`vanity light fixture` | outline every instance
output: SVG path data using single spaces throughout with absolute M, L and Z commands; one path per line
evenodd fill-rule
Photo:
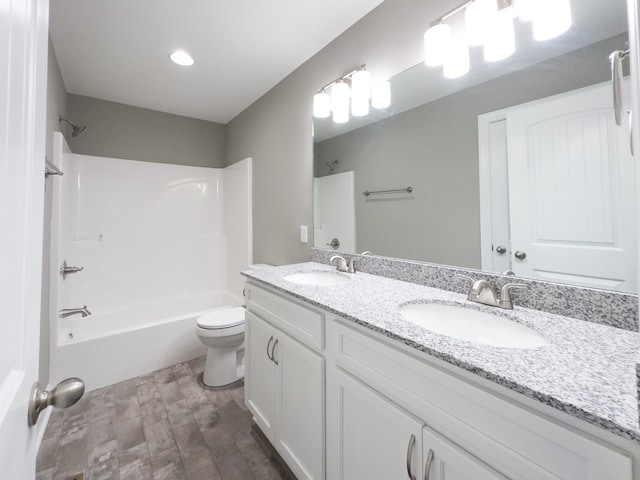
M 193 58 L 186 52 L 181 50 L 178 50 L 171 53 L 169 57 L 173 62 L 181 66 L 192 66 L 195 62 Z
M 515 52 L 514 18 L 532 22 L 534 39 L 540 41 L 552 39 L 566 32 L 572 25 L 570 0 L 469 0 L 448 12 L 431 23 L 424 36 L 425 62 L 428 66 L 444 66 L 443 71 L 446 78 L 455 78 L 468 73 L 469 46 L 483 46 L 485 60 L 491 62 L 505 59 Z M 465 13 L 465 42 L 460 41 L 457 34 L 452 34 L 451 27 L 444 21 L 461 11 Z
M 313 105 L 313 115 L 317 118 L 326 118 L 330 116 L 331 112 L 331 98 L 324 88 L 314 96 Z
M 313 104 L 313 115 L 317 118 L 326 118 L 332 115 L 334 123 L 344 123 L 348 122 L 350 114 L 354 116 L 365 116 L 369 114 L 370 105 L 375 108 L 387 108 L 390 104 L 390 85 L 388 81 L 372 83 L 371 74 L 366 69 L 366 65 L 361 65 L 356 69 L 324 86 L 314 95 Z
M 345 81 L 342 79 L 334 83 L 331 89 L 331 104 L 333 115 L 333 121 L 336 123 L 347 123 L 349 119 L 350 91 L 349 87 Z

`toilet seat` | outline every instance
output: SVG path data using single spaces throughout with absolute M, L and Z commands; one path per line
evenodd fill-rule
M 236 307 L 232 308 L 226 308 L 212 311 L 197 318 L 197 326 L 206 330 L 212 330 L 229 329 L 244 324 L 245 318 L 245 311 L 244 307 Z

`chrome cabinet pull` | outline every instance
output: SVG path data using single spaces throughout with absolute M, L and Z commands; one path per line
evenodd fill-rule
M 501 246 L 496 247 L 496 252 L 501 255 L 506 253 L 507 250 L 505 246 L 499 245 Z
M 412 434 L 409 441 L 408 449 L 407 450 L 406 463 L 407 473 L 410 480 L 416 480 L 415 476 L 412 471 L 412 467 L 411 462 L 413 451 L 415 445 L 416 439 L 415 435 Z
M 611 65 L 611 70 L 613 89 L 614 112 L 616 124 L 621 127 L 622 123 L 622 86 L 621 84 L 623 75 L 622 64 L 622 60 L 628 56 L 630 52 L 629 50 L 624 51 L 618 50 L 610 54 L 609 58 Z
M 435 455 L 433 449 L 430 449 L 428 453 L 427 459 L 425 465 L 425 467 L 424 480 L 429 480 L 430 478 L 430 473 L 431 465 L 433 461 Z
M 269 348 L 274 338 L 274 336 L 272 335 L 269 340 L 267 346 L 267 354 L 268 358 L 272 361 L 274 361 L 273 357 L 270 354 Z
M 271 358 L 272 360 L 278 367 L 279 363 L 275 358 L 275 350 L 276 346 L 279 342 L 279 339 L 276 338 L 271 351 Z

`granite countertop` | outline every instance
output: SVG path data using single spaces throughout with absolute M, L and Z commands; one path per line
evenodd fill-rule
M 484 378 L 626 438 L 640 443 L 636 364 L 640 356 L 640 334 L 612 327 L 515 306 L 512 312 L 467 301 L 464 295 L 359 272 L 350 276 L 353 281 L 339 286 L 310 286 L 289 282 L 283 278 L 289 274 L 310 271 L 337 271 L 332 266 L 310 262 L 242 272 L 245 276 L 329 311 L 345 319 L 366 327 Z M 464 304 L 469 308 L 511 317 L 541 333 L 549 344 L 532 350 L 496 347 L 465 341 L 431 332 L 405 320 L 399 310 L 399 305 L 421 301 Z

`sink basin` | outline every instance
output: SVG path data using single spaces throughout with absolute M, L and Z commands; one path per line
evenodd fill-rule
M 485 312 L 454 305 L 431 303 L 422 303 L 420 304 L 408 304 L 401 307 L 400 311 L 403 317 L 416 325 L 436 333 L 472 342 L 494 346 L 512 348 L 535 348 L 543 346 L 548 343 L 541 334 L 517 322 L 504 317 Z
M 309 272 L 306 272 L 291 274 L 284 277 L 284 280 L 294 283 L 305 285 L 318 286 L 331 286 L 349 283 L 351 279 L 348 275 L 337 272 L 325 271 L 313 271 Z

